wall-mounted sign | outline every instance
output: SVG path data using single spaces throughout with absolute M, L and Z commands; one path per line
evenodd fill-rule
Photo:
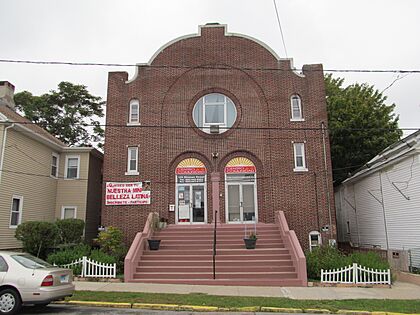
M 256 168 L 252 161 L 244 157 L 236 157 L 238 158 L 234 158 L 228 162 L 225 168 L 225 173 L 231 174 L 234 173 L 254 173 L 256 172 Z
M 151 188 L 150 181 L 146 181 L 142 182 L 106 182 L 105 205 L 136 205 L 151 204 Z
M 204 183 L 205 181 L 205 175 L 178 175 L 177 178 L 177 183 L 181 184 L 200 183 Z
M 170 204 L 169 207 L 169 212 L 174 212 L 175 210 L 175 204 Z
M 184 160 L 179 163 L 176 169 L 176 174 L 178 175 L 199 174 L 206 174 L 206 168 L 204 164 L 199 160 L 195 158 L 189 158 Z

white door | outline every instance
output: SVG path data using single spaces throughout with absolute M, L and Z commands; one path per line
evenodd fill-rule
M 227 183 L 227 206 L 226 204 L 227 212 L 227 222 L 232 223 L 244 223 L 257 222 L 257 214 L 256 191 L 256 187 L 255 183 Z
M 177 207 L 176 212 L 176 222 L 180 224 L 184 224 L 207 223 L 206 195 L 206 190 L 204 184 L 183 184 L 185 185 L 178 184 L 176 191 L 176 203 Z

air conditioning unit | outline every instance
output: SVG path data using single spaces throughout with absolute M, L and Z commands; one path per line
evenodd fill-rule
M 211 125 L 210 128 L 210 134 L 218 134 L 220 133 L 219 129 L 219 125 Z

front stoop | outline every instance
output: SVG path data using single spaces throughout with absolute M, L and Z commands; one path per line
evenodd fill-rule
M 163 230 L 154 234 L 154 238 L 162 240 L 159 251 L 145 250 L 134 268 L 133 279 L 129 282 L 180 284 L 209 285 L 264 286 L 302 286 L 303 280 L 299 279 L 294 258 L 291 253 L 286 247 L 276 224 L 268 224 L 260 223 L 256 226 L 258 238 L 256 249 L 245 249 L 243 238 L 244 238 L 245 225 L 219 224 L 217 230 L 216 279 L 213 279 L 213 225 L 170 225 Z M 249 230 L 252 225 L 247 225 Z

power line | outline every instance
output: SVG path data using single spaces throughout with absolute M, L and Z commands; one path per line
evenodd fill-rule
M 111 63 L 78 62 L 50 61 L 19 60 L 5 59 L 0 59 L 0 63 L 15 63 L 28 64 L 51 65 L 87 66 L 119 67 L 135 67 L 142 66 L 142 64 L 133 64 Z M 228 70 L 234 70 L 236 69 L 254 71 L 295 71 L 303 71 L 303 69 L 285 69 L 261 67 L 233 67 L 218 65 L 198 65 L 194 66 L 182 65 L 159 65 L 143 64 L 150 68 L 161 68 L 184 69 L 205 69 Z M 420 70 L 416 69 L 304 69 L 308 72 L 325 72 L 348 73 L 398 73 L 402 74 L 406 73 L 415 74 L 420 74 Z
M 278 11 L 277 7 L 276 0 L 273 0 L 274 5 L 277 19 L 281 35 L 283 45 L 285 52 L 286 58 L 288 58 L 288 55 L 285 42 L 283 33 L 282 28 Z
M 136 128 L 145 129 L 149 128 L 154 129 L 200 129 L 198 130 L 205 129 L 201 127 L 191 126 L 163 125 L 143 125 L 127 126 L 127 124 L 97 124 L 73 123 L 74 126 L 80 125 L 85 127 L 94 126 L 98 126 L 112 128 Z M 284 131 L 321 131 L 323 127 L 297 127 L 293 128 L 289 127 L 242 127 L 236 126 L 234 127 L 223 127 L 224 130 L 261 130 Z M 416 131 L 420 129 L 420 127 L 389 128 L 371 127 L 349 128 L 334 128 L 328 127 L 327 130 L 332 131 L 338 130 L 341 131 L 374 131 L 372 130 L 381 131 L 392 131 L 396 130 L 407 131 Z M 4 121 L 0 121 L 0 124 L 9 124 L 11 123 L 23 125 L 34 125 L 41 126 L 41 123 L 27 122 Z

